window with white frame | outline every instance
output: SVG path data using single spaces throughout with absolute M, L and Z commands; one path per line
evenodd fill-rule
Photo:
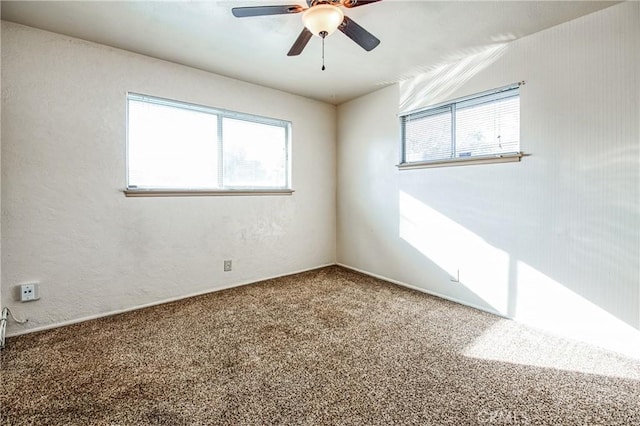
M 514 85 L 409 113 L 400 117 L 402 137 L 402 151 L 400 168 L 423 167 L 461 164 L 472 162 L 520 161 L 520 108 L 519 85 Z
M 127 187 L 128 191 L 151 191 L 155 190 L 231 192 L 236 191 L 252 192 L 290 190 L 290 143 L 291 123 L 286 121 L 215 109 L 203 106 L 138 94 L 128 93 L 127 98 Z

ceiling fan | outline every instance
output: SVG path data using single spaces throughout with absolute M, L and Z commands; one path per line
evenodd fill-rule
M 377 2 L 382 0 L 307 0 L 308 9 L 296 4 L 292 5 L 259 6 L 249 7 L 240 7 L 232 8 L 232 12 L 235 17 L 250 17 L 272 15 L 302 13 L 302 19 L 304 26 L 302 31 L 287 54 L 289 56 L 295 56 L 301 53 L 313 35 L 323 38 L 323 60 L 324 58 L 324 39 L 337 29 L 367 51 L 371 51 L 380 44 L 380 40 L 374 36 L 343 13 L 340 7 L 349 8 L 361 6 Z

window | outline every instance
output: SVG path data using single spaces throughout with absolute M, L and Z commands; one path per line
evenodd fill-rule
M 520 118 L 519 84 L 507 87 L 406 114 L 400 117 L 402 136 L 402 155 L 400 168 L 428 167 L 450 165 L 458 165 L 467 163 L 519 161 L 521 156 L 519 143 Z
M 127 164 L 127 194 L 197 192 L 205 193 L 234 192 L 291 192 L 290 179 L 290 122 L 215 109 L 207 107 L 143 95 L 128 93 L 127 98 Z

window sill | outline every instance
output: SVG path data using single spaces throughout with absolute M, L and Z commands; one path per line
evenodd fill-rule
M 520 153 L 507 154 L 495 156 L 472 157 L 468 157 L 421 162 L 403 163 L 397 165 L 399 170 L 405 170 L 425 168 L 448 167 L 481 164 L 501 163 L 514 162 L 519 162 L 524 155 L 521 151 Z
M 184 197 L 207 196 L 263 196 L 286 195 L 292 195 L 295 190 L 289 189 L 275 189 L 235 190 L 201 190 L 179 189 L 138 189 L 130 188 L 123 191 L 126 197 Z

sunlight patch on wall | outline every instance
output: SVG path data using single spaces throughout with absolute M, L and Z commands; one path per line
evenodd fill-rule
M 640 359 L 640 332 L 593 303 L 568 289 L 561 284 L 524 262 L 517 261 L 517 295 L 515 319 L 523 323 L 558 334 L 596 345 Z
M 640 363 L 636 360 L 598 348 L 577 341 L 555 336 L 536 330 L 509 320 L 503 320 L 494 324 L 462 352 L 464 356 L 481 359 L 546 368 L 554 368 L 570 371 L 640 380 Z
M 460 283 L 475 293 L 501 314 L 506 314 L 508 305 L 508 289 L 509 257 L 507 253 L 490 245 L 483 239 L 405 192 L 399 192 L 399 209 L 400 213 L 399 236 L 455 279 L 459 275 Z

